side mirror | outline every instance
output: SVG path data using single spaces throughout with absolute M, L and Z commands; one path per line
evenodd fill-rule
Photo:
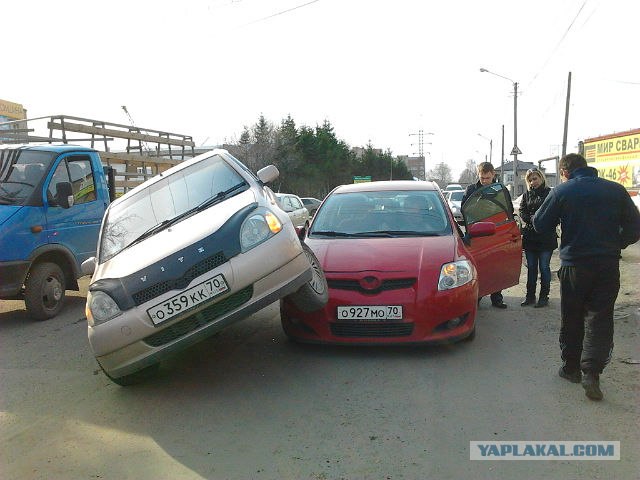
M 257 171 L 257 176 L 260 181 L 265 184 L 269 183 L 278 178 L 279 174 L 279 170 L 273 165 L 269 165 Z
M 74 198 L 71 183 L 67 182 L 60 182 L 56 184 L 56 195 L 55 199 L 58 205 L 66 209 L 70 208 L 74 203 Z
M 488 236 L 494 235 L 496 231 L 496 227 L 494 223 L 490 222 L 480 222 L 473 224 L 467 228 L 467 232 L 470 238 Z
M 81 263 L 81 270 L 83 274 L 88 275 L 93 275 L 96 265 L 96 259 L 95 257 L 91 257 Z

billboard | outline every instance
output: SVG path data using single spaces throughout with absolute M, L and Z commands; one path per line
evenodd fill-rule
M 26 118 L 26 112 L 23 106 L 20 104 L 0 99 L 0 122 L 3 122 L 15 120 L 21 120 Z
M 599 176 L 619 183 L 628 188 L 640 188 L 640 129 L 628 131 L 584 140 L 583 152 L 584 156 L 591 166 L 597 169 Z

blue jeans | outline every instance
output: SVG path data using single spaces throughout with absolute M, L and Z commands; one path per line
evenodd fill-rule
M 550 289 L 551 276 L 550 261 L 552 255 L 552 251 L 537 251 L 525 250 L 525 254 L 527 262 L 527 267 L 528 271 L 526 288 L 527 292 L 527 297 L 531 298 L 535 297 L 536 285 L 538 276 L 538 272 L 540 272 L 540 282 L 541 284 L 540 297 L 548 297 Z

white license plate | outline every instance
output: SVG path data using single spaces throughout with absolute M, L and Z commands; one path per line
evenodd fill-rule
M 150 318 L 156 325 L 166 321 L 173 317 L 221 294 L 229 290 L 229 288 L 222 274 L 219 274 L 185 291 L 172 297 L 157 305 L 148 309 L 147 312 Z
M 366 321 L 401 320 L 403 317 L 403 307 L 398 305 L 390 305 L 386 306 L 337 306 L 337 320 Z

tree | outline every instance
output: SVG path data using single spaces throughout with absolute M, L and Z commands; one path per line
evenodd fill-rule
M 465 165 L 465 169 L 462 172 L 459 178 L 458 182 L 462 184 L 468 184 L 475 183 L 477 179 L 477 165 L 473 159 L 468 159 Z
M 452 174 L 451 169 L 446 163 L 442 162 L 443 163 L 436 164 L 435 167 L 427 172 L 427 179 L 434 181 L 443 189 L 447 184 L 451 183 L 452 178 Z

